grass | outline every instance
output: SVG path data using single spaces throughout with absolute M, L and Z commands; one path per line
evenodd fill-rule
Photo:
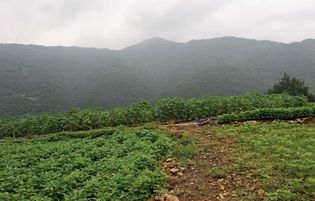
M 306 125 L 279 123 L 272 124 L 262 123 L 257 124 L 246 124 L 241 126 L 233 125 L 227 125 L 210 129 L 219 136 L 233 136 L 237 138 L 233 151 L 232 158 L 237 166 L 235 171 L 243 175 L 252 175 L 257 182 L 262 182 L 264 190 L 266 191 L 265 200 L 310 200 L 315 198 L 315 125 Z M 214 170 L 219 174 L 218 170 Z
M 197 139 L 195 136 L 188 134 L 190 133 L 185 132 L 178 138 L 180 139 L 175 139 L 177 143 L 174 146 L 172 150 L 172 155 L 181 160 L 184 164 L 188 164 L 192 162 L 191 161 L 195 156 L 197 153 L 197 149 L 195 145 Z
M 193 159 L 195 155 L 197 152 L 196 148 L 194 146 L 190 145 L 187 146 L 179 145 L 175 147 L 174 147 L 173 151 L 173 155 L 177 158 L 184 160 L 189 160 Z
M 212 176 L 216 178 L 222 178 L 226 176 L 231 170 L 227 167 L 210 167 L 207 169 L 209 173 L 211 173 Z

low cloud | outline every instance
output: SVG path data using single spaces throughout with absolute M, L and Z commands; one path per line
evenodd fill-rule
M 119 49 L 152 37 L 159 36 L 171 40 L 184 42 L 191 39 L 208 38 L 224 36 L 232 36 L 288 42 L 292 42 L 315 37 L 315 1 L 311 0 L 230 0 L 110 0 L 91 0 L 87 1 L 71 0 L 30 0 L 26 1 L 12 0 L 1 0 L 0 5 L 0 43 L 15 43 L 76 46 L 97 47 Z

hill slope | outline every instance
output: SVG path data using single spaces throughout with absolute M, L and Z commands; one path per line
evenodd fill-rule
M 71 107 L 111 107 L 115 105 L 123 105 L 142 100 L 148 100 L 153 101 L 162 96 L 169 96 L 192 97 L 206 95 L 233 95 L 253 91 L 264 92 L 285 72 L 305 80 L 315 90 L 315 40 L 309 39 L 300 42 L 288 44 L 268 41 L 260 41 L 230 37 L 219 38 L 202 40 L 193 40 L 186 43 L 178 43 L 159 38 L 154 38 L 118 51 L 103 49 L 68 47 L 51 47 L 28 45 L 6 44 L 0 44 L 0 117 L 13 117 L 46 111 L 61 111 Z

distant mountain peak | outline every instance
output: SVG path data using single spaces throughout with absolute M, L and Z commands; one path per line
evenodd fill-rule
M 159 37 L 153 37 L 153 38 L 145 40 L 137 44 L 138 45 L 152 45 L 167 44 L 176 44 L 177 42 L 172 41 Z
M 309 38 L 307 39 L 305 39 L 299 42 L 295 42 L 289 44 L 291 45 L 294 45 L 306 47 L 314 47 L 315 45 L 315 39 Z
M 302 40 L 301 43 L 314 43 L 315 41 L 315 39 L 311 38 L 307 38 L 309 39 Z
M 166 39 L 159 37 L 153 37 L 153 38 L 145 40 L 141 42 L 131 46 L 124 48 L 123 50 L 137 49 L 140 48 L 151 48 L 163 46 L 178 44 L 182 44 L 183 43 L 173 42 L 175 41 L 170 41 Z
M 149 39 L 148 39 L 142 42 L 162 42 L 169 41 L 161 37 L 154 37 Z

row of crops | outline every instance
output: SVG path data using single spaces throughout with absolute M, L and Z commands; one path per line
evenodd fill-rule
M 159 161 L 164 155 L 168 153 L 171 143 L 170 139 L 158 131 L 147 129 L 131 129 L 118 128 L 116 129 L 105 129 L 90 131 L 68 132 L 50 135 L 30 140 L 24 140 L 12 139 L 0 140 L 0 200 L 93 200 L 116 201 L 127 200 L 131 201 L 136 200 L 147 200 L 153 192 L 159 188 L 164 182 L 164 175 L 159 166 Z
M 237 113 L 226 114 L 218 116 L 218 122 L 222 124 L 224 123 L 239 122 L 251 120 L 288 120 L 307 117 L 315 117 L 315 106 L 311 107 L 307 107 L 285 108 L 265 108 L 248 111 Z
M 108 110 L 81 110 L 73 109 L 64 113 L 48 114 L 44 114 L 32 116 L 28 116 L 17 120 L 0 120 L 0 137 L 16 137 L 28 135 L 37 135 L 67 131 L 77 131 L 104 128 L 105 127 L 112 127 L 120 125 L 137 125 L 152 121 L 165 122 L 171 121 L 178 122 L 189 121 L 214 116 L 236 112 L 236 113 L 251 110 L 265 108 L 278 108 L 301 107 L 307 105 L 308 103 L 305 97 L 291 96 L 284 94 L 270 95 L 248 94 L 247 95 L 226 97 L 206 97 L 190 99 L 170 98 L 163 99 L 155 104 L 151 104 L 146 102 L 135 103 L 128 107 L 122 108 L 115 108 Z

